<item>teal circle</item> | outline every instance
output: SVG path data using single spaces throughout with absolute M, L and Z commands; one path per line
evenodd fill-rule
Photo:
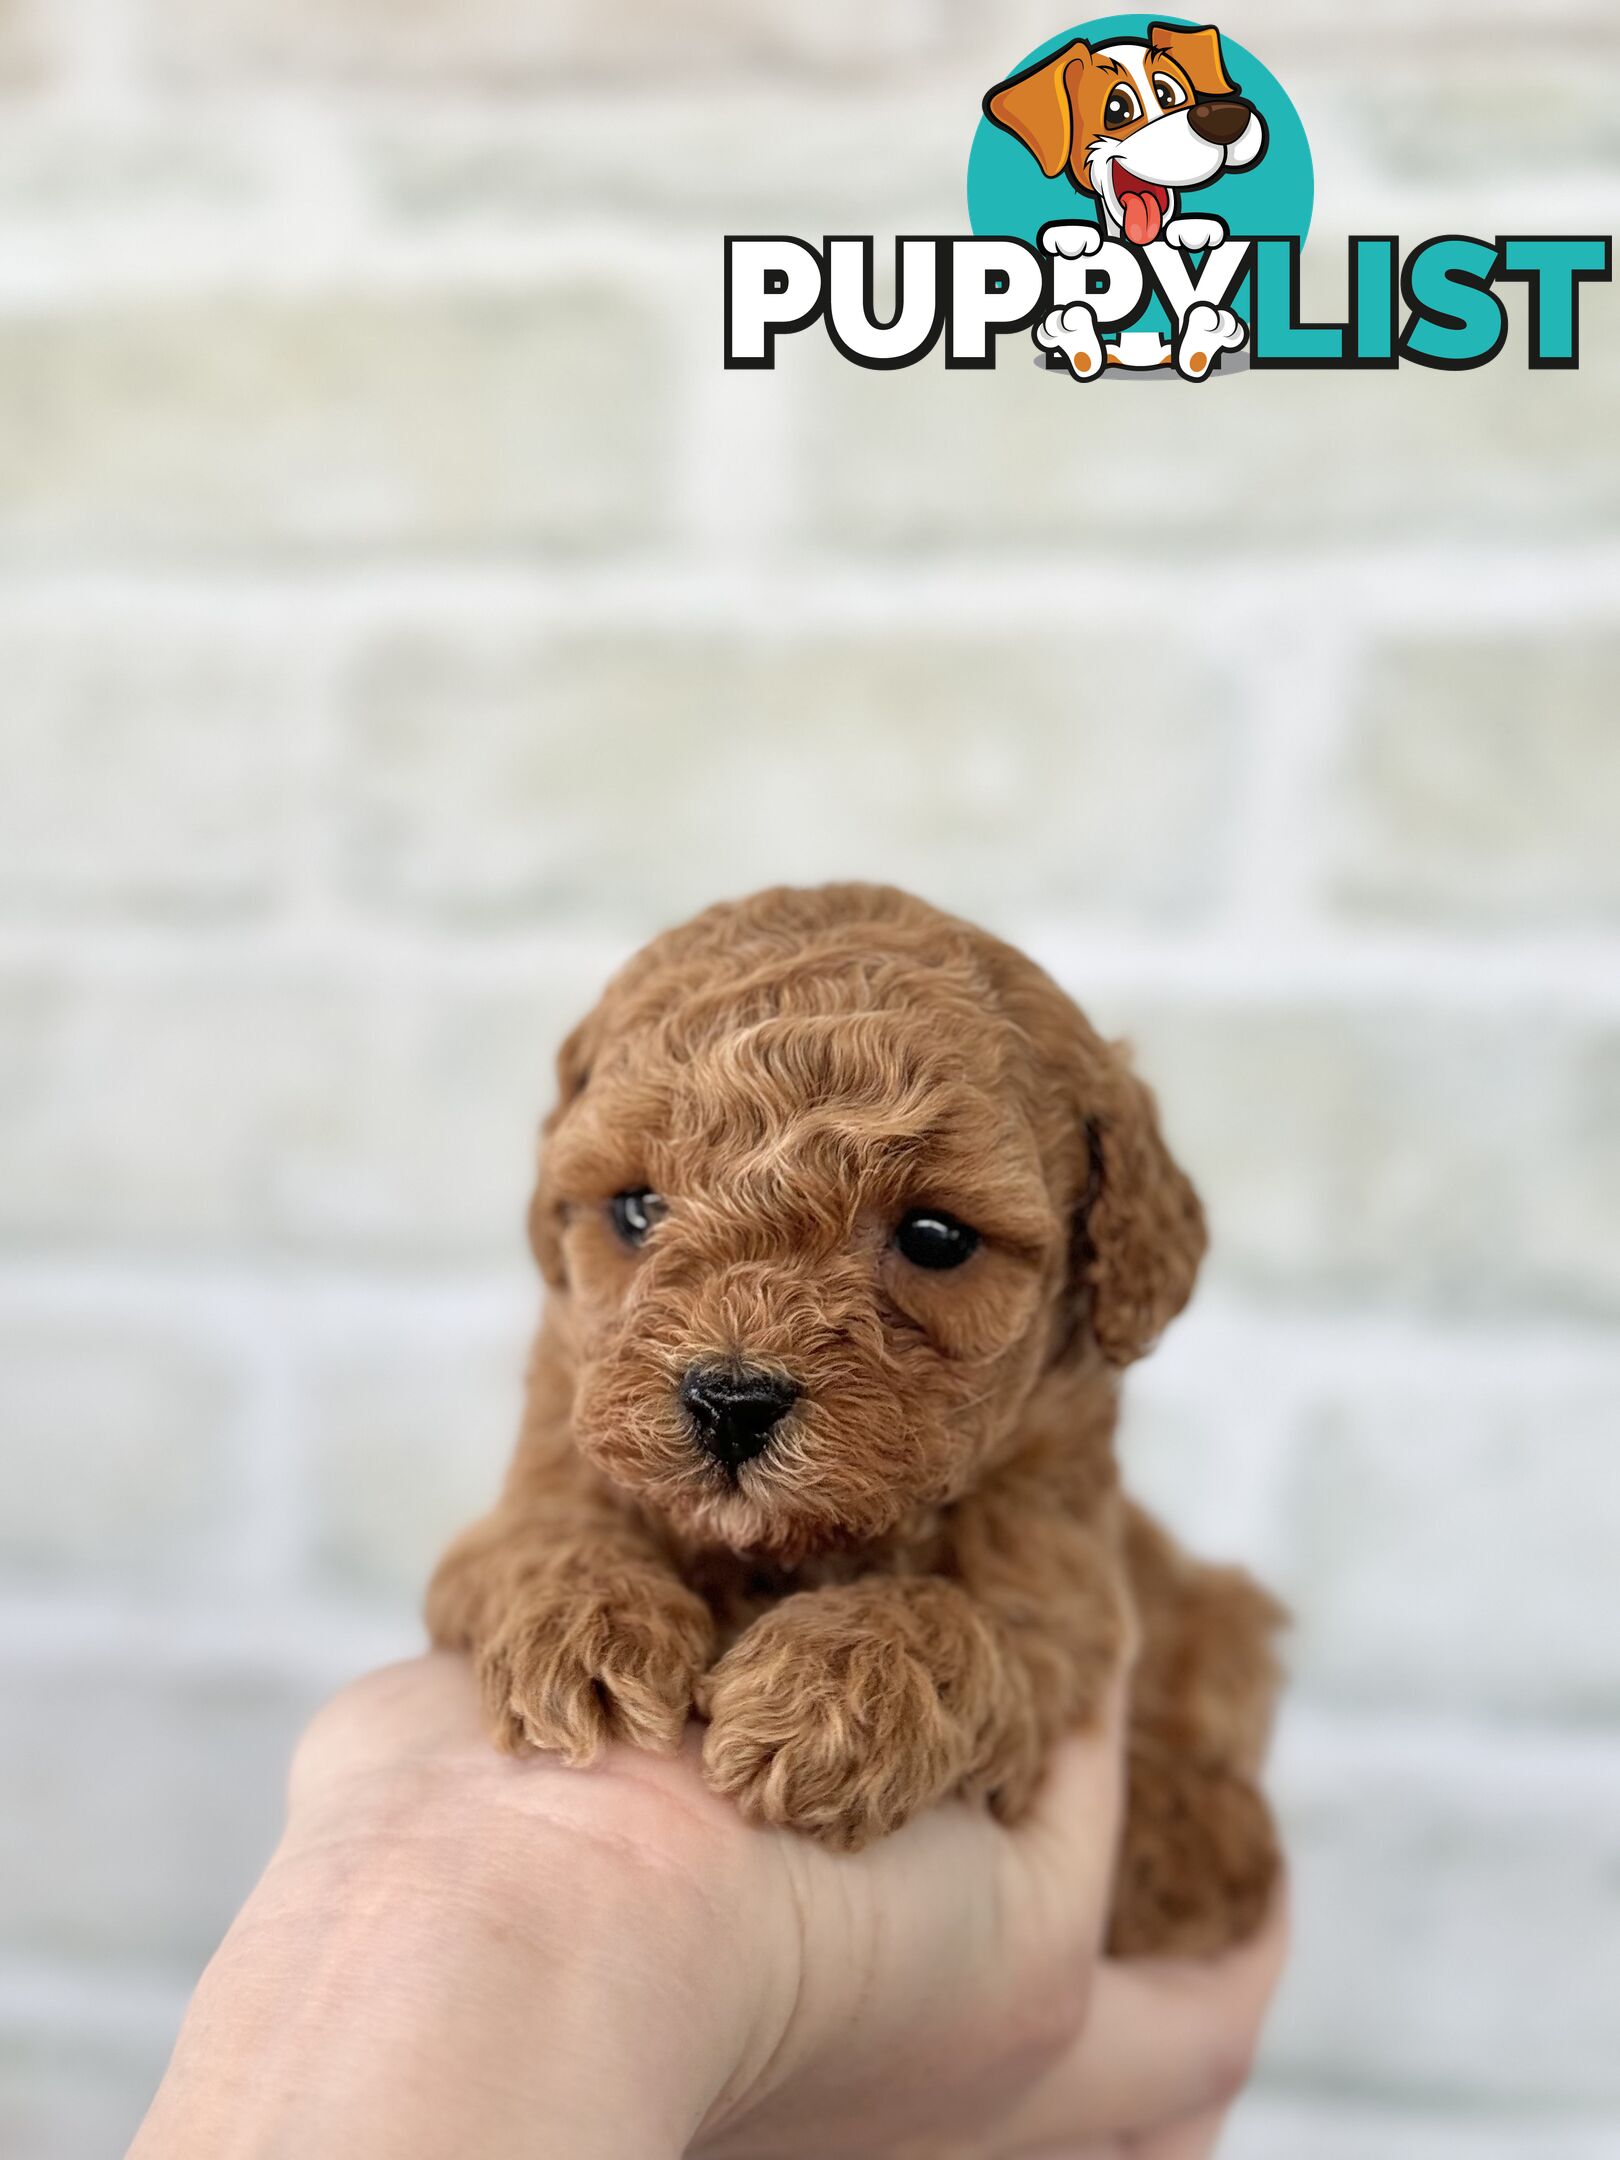
M 1305 240 L 1314 200 L 1314 168 L 1303 124 L 1282 85 L 1244 46 L 1222 35 L 1227 71 L 1240 93 L 1259 109 L 1269 133 L 1265 153 L 1253 168 L 1224 173 L 1209 185 L 1188 192 L 1181 202 L 1188 215 L 1218 215 L 1234 235 L 1286 235 Z M 981 114 L 966 168 L 969 223 L 974 234 L 1012 236 L 1035 244 L 1041 227 L 1052 221 L 1101 222 L 1096 198 L 1076 189 L 1064 174 L 1049 179 L 1022 142 Z M 1018 74 L 1078 39 L 1097 45 L 1124 38 L 1145 38 L 1152 23 L 1198 28 L 1197 23 L 1157 13 L 1113 15 L 1081 23 L 1049 39 L 1007 70 L 1001 81 Z M 1156 299 L 1135 327 L 1167 327 L 1162 308 Z M 1248 320 L 1249 281 L 1246 277 L 1231 303 L 1242 319 Z

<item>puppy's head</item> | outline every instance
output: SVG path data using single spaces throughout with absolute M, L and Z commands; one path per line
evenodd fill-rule
M 1028 147 L 1049 178 L 1066 172 L 1075 188 L 1099 198 L 1110 224 L 1136 245 L 1150 245 L 1174 211 L 1177 192 L 1207 184 L 1224 169 L 1252 166 L 1266 149 L 1266 131 L 1259 113 L 1238 95 L 1227 74 L 1219 34 L 1212 25 L 1188 29 L 1154 24 L 1146 40 L 1122 40 L 1094 48 L 1081 39 L 991 90 L 983 103 L 986 115 Z
M 600 1469 L 688 1539 L 792 1561 L 812 1551 L 879 1538 L 916 1510 L 962 1495 L 1007 1446 L 1034 1394 L 1138 1357 L 1188 1297 L 1205 1238 L 1198 1200 L 1164 1148 L 1150 1095 L 1051 980 L 1010 948 L 889 888 L 778 890 L 710 911 L 638 954 L 564 1046 L 530 1225 L 572 1377 L 575 1440 Z

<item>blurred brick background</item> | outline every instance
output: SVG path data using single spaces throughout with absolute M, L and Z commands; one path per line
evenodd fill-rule
M 766 377 L 719 368 L 722 232 L 953 230 L 978 96 L 1062 19 L 1041 6 L 634 0 L 0 0 L 0 2147 L 15 2160 L 85 2160 L 120 2149 L 152 2086 L 188 1986 L 268 1846 L 289 1739 L 323 1689 L 415 1640 L 414 1598 L 435 1547 L 490 1491 L 508 1447 L 534 1290 L 519 1231 L 533 1134 L 556 1034 L 627 947 L 705 899 L 775 877 L 889 874 L 1027 941 L 1110 1025 L 1136 1033 L 1219 1235 L 1205 1295 L 1135 1387 L 1128 1447 L 1138 1483 L 1205 1546 L 1249 1555 L 1296 1599 L 1298 1678 L 1277 1765 L 1296 1848 L 1299 1949 L 1236 2160 L 1591 2160 L 1620 2151 L 1620 959 L 1620 325 L 1613 290 L 1587 289 L 1582 371 L 1528 375 L 1519 302 L 1508 356 L 1477 375 L 1235 377 L 1196 393 L 1077 392 L 1007 352 L 993 375 L 861 374 L 800 338 Z M 1620 24 L 1606 1 L 1263 5 L 1219 17 L 1292 85 L 1318 154 L 1315 296 L 1334 299 L 1346 232 L 1612 230 L 1620 194 Z

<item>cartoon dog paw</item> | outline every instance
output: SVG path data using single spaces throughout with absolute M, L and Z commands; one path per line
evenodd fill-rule
M 1085 221 L 1050 222 L 1039 232 L 1039 243 L 1047 253 L 1069 259 L 1078 259 L 1097 253 L 1102 245 L 1104 236 L 1101 227 Z
M 1177 336 L 1174 358 L 1177 370 L 1187 380 L 1200 380 L 1210 371 L 1223 351 L 1241 349 L 1247 340 L 1247 328 L 1231 310 L 1198 302 L 1189 309 Z
M 1207 216 L 1179 216 L 1165 223 L 1162 237 L 1178 250 L 1200 252 L 1223 243 L 1229 238 L 1227 226 L 1218 218 Z
M 1035 331 L 1036 342 L 1044 349 L 1062 356 L 1075 379 L 1085 381 L 1098 379 L 1104 371 L 1104 355 L 1094 313 L 1085 303 L 1077 301 L 1050 311 Z

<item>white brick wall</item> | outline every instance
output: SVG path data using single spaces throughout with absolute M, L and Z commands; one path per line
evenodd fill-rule
M 1192 1536 L 1263 1566 L 1301 1614 L 1278 1779 L 1297 1854 L 1299 1947 L 1237 2160 L 1595 2160 L 1620 2148 L 1620 1674 L 1613 1555 L 1620 1544 L 1620 770 L 1612 683 L 1620 639 L 1620 303 L 1588 288 L 1582 372 L 1531 377 L 1513 354 L 1476 377 L 1238 378 L 1194 396 L 1078 399 L 1028 368 L 868 377 L 790 340 L 772 377 L 719 369 L 720 233 L 956 227 L 970 122 L 983 87 L 1061 20 L 1036 4 L 583 6 L 542 0 L 0 0 L 0 1919 L 0 2149 L 20 2160 L 82 2160 L 119 2149 L 153 2082 L 188 1982 L 267 1846 L 289 1737 L 325 1687 L 415 1639 L 414 1592 L 440 1538 L 489 1492 L 509 1443 L 532 1293 L 520 1215 L 551 1045 L 608 965 L 659 922 L 773 875 L 892 874 L 1029 942 L 1110 1025 L 1133 1030 L 1216 1219 L 1209 1289 L 1137 1387 L 1126 1446 L 1135 1479 Z M 1318 157 L 1311 291 L 1332 302 L 1347 230 L 1612 230 L 1620 200 L 1620 40 L 1605 4 L 1255 5 L 1222 19 L 1294 87 Z

